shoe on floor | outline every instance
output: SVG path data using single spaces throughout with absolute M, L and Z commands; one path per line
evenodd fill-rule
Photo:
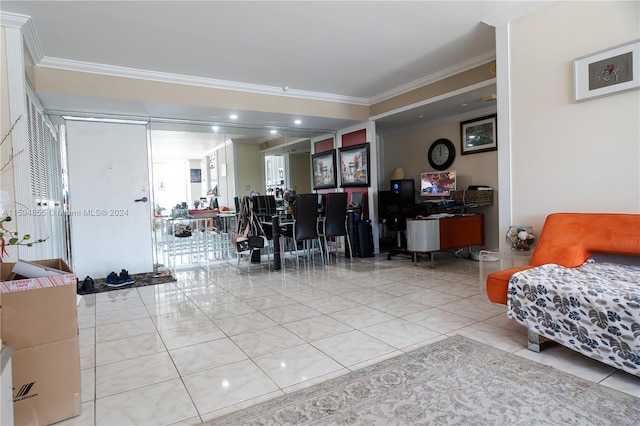
M 84 280 L 82 285 L 81 290 L 85 292 L 93 292 L 95 289 L 95 284 L 93 279 L 89 276 L 87 276 Z
M 112 272 L 107 276 L 106 281 L 108 286 L 117 286 L 119 283 L 119 279 L 118 274 L 114 273 L 116 272 Z
M 110 287 L 120 287 L 130 283 L 122 280 L 118 274 L 114 272 L 111 272 L 107 277 L 106 282 L 107 280 L 107 286 Z
M 124 284 L 130 284 L 135 282 L 135 281 L 129 274 L 125 269 L 122 269 L 119 275 L 119 281 Z

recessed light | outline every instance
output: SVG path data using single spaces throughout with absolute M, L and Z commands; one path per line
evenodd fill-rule
M 293 122 L 297 125 L 299 125 L 303 122 L 299 119 L 298 119 Z
M 218 132 L 219 130 L 219 126 L 215 125 L 211 127 L 214 132 Z
M 465 103 L 464 103 L 460 105 L 462 108 L 466 108 L 468 105 Z
M 271 130 L 270 131 L 271 134 L 276 134 L 277 132 L 277 130 L 273 129 Z
M 424 116 L 422 115 L 418 115 L 417 118 L 420 119 L 424 118 Z
M 234 120 L 238 118 L 238 115 L 236 114 L 232 114 L 228 117 L 230 117 L 230 119 Z

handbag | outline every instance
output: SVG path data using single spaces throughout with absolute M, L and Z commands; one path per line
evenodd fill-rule
M 251 248 L 249 244 L 249 238 L 245 237 L 240 237 L 236 240 L 235 244 L 236 246 L 236 250 L 238 253 L 243 252 L 249 251 Z
M 254 248 L 263 248 L 267 246 L 268 242 L 266 237 L 258 235 L 254 236 L 252 236 L 248 237 L 248 243 L 249 247 Z

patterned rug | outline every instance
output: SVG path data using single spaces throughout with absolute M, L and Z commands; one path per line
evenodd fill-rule
M 106 278 L 94 279 L 94 287 L 93 291 L 87 291 L 81 288 L 83 281 L 81 280 L 78 284 L 78 289 L 77 294 L 81 295 L 88 294 L 98 293 L 115 290 L 138 287 L 161 284 L 177 281 L 176 277 L 171 273 L 160 274 L 156 272 L 152 272 L 148 273 L 134 274 L 129 275 L 134 279 L 134 283 L 124 285 L 116 287 L 107 286 Z
M 573 376 L 460 336 L 455 336 L 420 349 L 351 373 L 347 375 L 210 421 L 207 425 L 347 425 L 414 425 L 418 424 L 441 425 L 504 425 L 508 424 L 529 425 L 637 425 L 640 420 L 640 399 Z

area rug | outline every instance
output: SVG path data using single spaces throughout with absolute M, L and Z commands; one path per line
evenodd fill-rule
M 419 424 L 438 425 L 638 425 L 640 421 L 640 399 L 576 377 L 461 336 L 455 336 L 420 349 L 351 373 L 347 375 L 210 421 L 208 425 L 413 425 Z
M 172 273 L 167 275 L 156 272 L 152 272 L 148 273 L 134 274 L 129 275 L 134 279 L 133 283 L 115 287 L 107 286 L 106 278 L 102 278 L 94 279 L 94 288 L 91 292 L 81 288 L 84 279 L 79 281 L 77 294 L 81 295 L 90 294 L 123 289 L 130 288 L 161 284 L 177 281 L 176 277 Z

